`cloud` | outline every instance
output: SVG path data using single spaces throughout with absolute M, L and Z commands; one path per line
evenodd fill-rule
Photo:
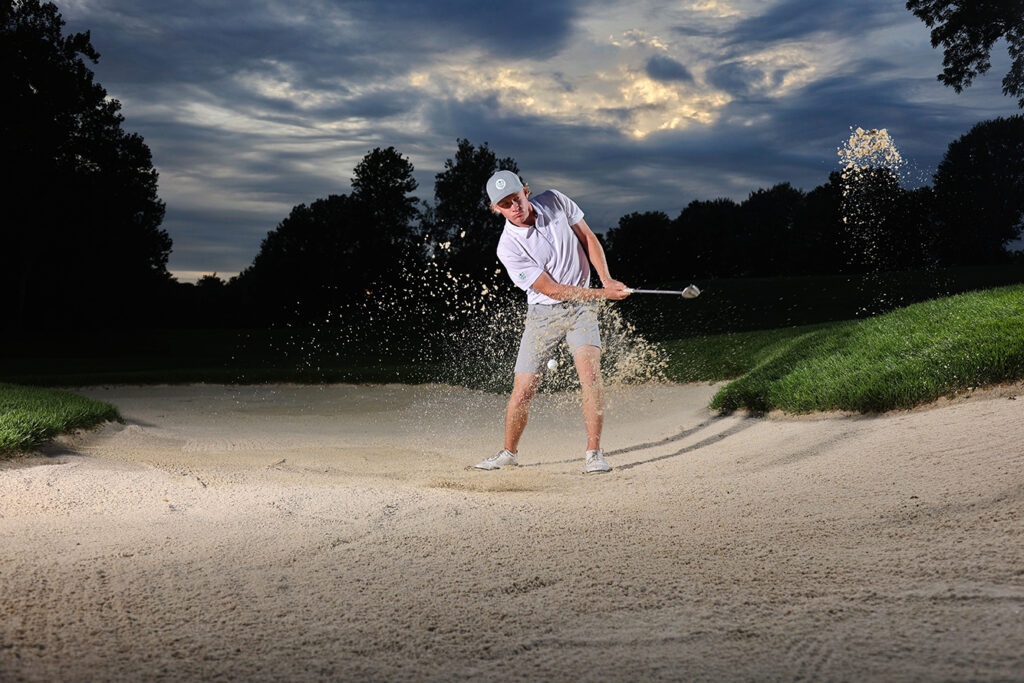
M 670 82 L 674 81 L 691 82 L 694 80 L 692 74 L 684 65 L 673 59 L 666 57 L 655 55 L 648 59 L 645 67 L 645 71 L 648 76 L 654 80 Z
M 436 0 L 430 3 L 419 0 L 362 0 L 343 4 L 354 21 L 365 27 L 387 26 L 386 33 L 397 48 L 411 42 L 422 42 L 444 50 L 454 45 L 473 46 L 486 51 L 499 60 L 519 61 L 524 54 L 532 59 L 554 57 L 564 48 L 572 32 L 574 19 L 585 4 L 578 2 L 552 2 L 548 0 L 519 0 L 512 5 L 471 0 Z M 386 51 L 389 46 L 385 44 L 380 47 Z
M 749 67 L 741 62 L 732 61 L 717 65 L 709 69 L 706 74 L 707 81 L 715 87 L 734 95 L 740 95 L 748 93 L 755 83 L 761 82 L 764 78 L 764 74 L 761 70 Z
M 908 14 L 901 5 L 884 0 L 863 0 L 859 2 L 822 2 L 818 0 L 785 0 L 772 5 L 763 14 L 746 17 L 727 32 L 728 41 L 733 45 L 801 40 L 823 33 L 840 34 L 847 37 L 854 36 L 891 24 L 894 19 L 906 19 Z

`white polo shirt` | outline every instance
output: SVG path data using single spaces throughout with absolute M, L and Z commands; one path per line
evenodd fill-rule
M 570 227 L 583 219 L 584 213 L 570 198 L 553 188 L 529 199 L 536 212 L 536 224 L 526 227 L 516 226 L 507 220 L 497 247 L 497 255 L 514 283 L 527 292 L 527 304 L 554 304 L 560 302 L 534 290 L 532 286 L 544 271 L 558 284 L 587 287 L 590 279 L 590 264 L 582 244 Z

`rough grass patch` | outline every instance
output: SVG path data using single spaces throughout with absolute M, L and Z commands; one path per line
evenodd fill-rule
M 90 428 L 107 421 L 121 421 L 121 416 L 114 406 L 65 391 L 22 386 L 0 383 L 0 456 L 32 449 L 59 434 L 82 428 Z

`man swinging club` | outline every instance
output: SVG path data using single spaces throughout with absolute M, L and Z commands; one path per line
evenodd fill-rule
M 611 278 L 602 246 L 583 218 L 584 214 L 570 198 L 556 190 L 549 190 L 531 198 L 530 191 L 515 173 L 503 169 L 494 174 L 485 185 L 493 210 L 504 217 L 506 222 L 497 247 L 497 255 L 514 283 L 527 293 L 528 311 L 515 369 L 513 390 L 507 406 L 504 449 L 477 464 L 476 468 L 489 470 L 518 465 L 518 443 L 528 421 L 529 405 L 538 388 L 545 364 L 564 337 L 572 352 L 582 389 L 582 407 L 588 442 L 585 459 L 585 473 L 610 472 L 600 447 L 604 407 L 604 399 L 600 368 L 601 345 L 595 301 L 603 299 L 621 300 L 630 295 L 624 283 Z M 589 288 L 591 263 L 601 279 L 603 289 Z

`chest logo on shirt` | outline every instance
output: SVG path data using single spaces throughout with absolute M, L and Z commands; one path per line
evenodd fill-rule
M 524 273 L 518 273 L 518 276 L 521 280 L 526 278 L 526 274 Z

